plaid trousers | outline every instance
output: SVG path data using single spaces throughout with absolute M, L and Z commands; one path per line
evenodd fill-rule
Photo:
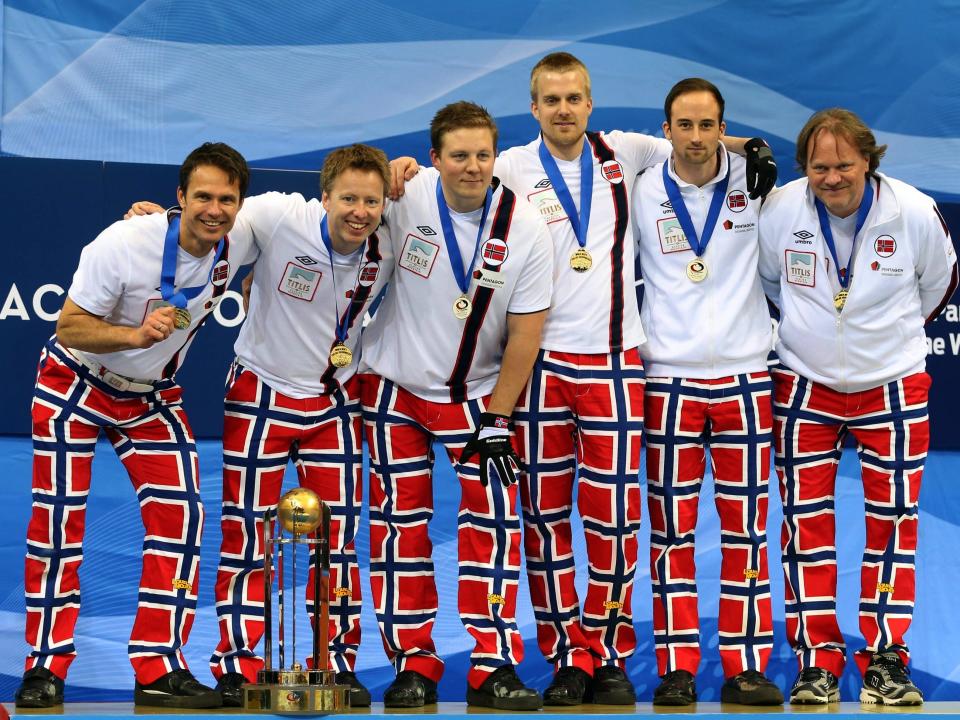
M 718 621 L 720 660 L 727 678 L 747 670 L 764 670 L 772 648 L 773 632 L 766 539 L 766 523 L 772 428 L 772 385 L 768 373 L 762 372 L 708 379 L 648 377 L 645 396 L 645 436 L 647 448 L 648 504 L 651 526 L 651 571 L 655 644 L 659 676 L 681 668 L 696 675 L 700 660 L 699 622 L 694 543 L 700 490 L 706 468 L 706 450 L 709 446 L 720 527 L 721 570 Z
M 859 626 L 867 645 L 854 656 L 863 673 L 875 651 L 896 649 L 906 662 L 910 655 L 904 637 L 913 616 L 919 492 L 929 441 L 927 405 L 930 379 L 926 373 L 914 374 L 862 392 L 843 393 L 814 382 L 781 365 L 773 369 L 776 458 L 784 515 L 781 538 L 785 585 L 787 635 L 802 667 L 818 666 L 840 675 L 845 665 L 845 646 L 836 617 L 837 568 L 834 505 L 836 475 L 844 440 L 849 432 L 857 441 L 865 500 L 866 545 L 862 563 Z
M 171 671 L 188 668 L 181 649 L 189 637 L 197 604 L 199 555 L 203 515 L 198 483 L 198 461 L 194 439 L 181 404 L 181 388 L 172 380 L 159 381 L 150 392 L 119 391 L 107 385 L 52 338 L 42 352 L 32 407 L 33 437 L 33 506 L 28 531 L 25 563 L 26 639 L 32 649 L 24 667 L 44 667 L 63 679 L 76 654 L 74 631 L 80 607 L 79 568 L 83 559 L 82 545 L 93 455 L 99 433 L 105 432 L 128 473 L 138 497 L 145 533 L 137 610 L 127 650 L 138 681 L 146 685 Z
M 529 469 L 520 480 L 524 520 L 524 546 L 540 651 L 555 667 L 576 666 L 591 674 L 596 665 L 619 665 L 634 652 L 636 642 L 632 612 L 632 592 L 637 560 L 637 534 L 641 517 L 641 494 L 638 474 L 642 441 L 644 377 L 640 354 L 634 349 L 615 354 L 580 354 L 541 350 L 523 398 L 514 414 L 521 454 Z M 575 567 L 571 522 L 575 479 L 578 484 L 577 508 L 584 526 L 589 567 L 587 592 L 582 608 L 574 584 Z

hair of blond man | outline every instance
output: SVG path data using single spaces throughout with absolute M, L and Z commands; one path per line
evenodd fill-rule
M 545 56 L 531 69 L 530 82 L 531 101 L 538 102 L 538 79 L 541 73 L 546 72 L 562 73 L 570 71 L 580 71 L 584 80 L 586 98 L 591 98 L 591 82 L 589 73 L 584 63 L 572 54 L 565 52 L 555 52 Z
M 385 195 L 389 192 L 390 184 L 390 172 L 388 160 L 384 152 L 377 148 L 363 144 L 355 144 L 333 150 L 325 157 L 320 176 L 320 187 L 323 193 L 331 192 L 335 180 L 345 171 L 351 169 L 376 173 L 382 181 Z
M 887 149 L 887 145 L 878 145 L 874 134 L 862 119 L 851 111 L 841 108 L 829 108 L 817 112 L 809 119 L 799 133 L 796 144 L 796 160 L 798 169 L 805 174 L 809 156 L 812 150 L 811 143 L 815 144 L 822 132 L 828 132 L 837 137 L 842 137 L 868 160 L 868 174 L 873 175 L 878 168 L 881 160 Z

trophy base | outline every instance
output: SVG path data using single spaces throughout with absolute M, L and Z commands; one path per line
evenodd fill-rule
M 350 710 L 349 693 L 349 685 L 337 686 L 291 685 L 285 686 L 249 684 L 244 686 L 244 708 L 249 711 L 260 711 L 272 713 L 308 714 L 329 713 Z

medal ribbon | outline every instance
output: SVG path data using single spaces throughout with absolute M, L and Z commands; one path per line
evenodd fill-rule
M 333 285 L 335 306 L 336 320 L 335 335 L 339 343 L 345 343 L 348 336 L 348 323 L 351 313 L 346 311 L 341 318 L 339 311 L 338 298 L 334 271 L 333 250 L 329 235 L 328 224 L 327 220 L 328 216 L 325 214 L 321 221 L 320 226 L 322 240 L 327 251 L 330 264 L 331 280 Z M 361 250 L 361 264 L 362 265 L 363 252 Z M 363 248 L 365 249 L 367 241 L 365 239 Z M 356 294 L 356 287 L 354 290 L 354 298 Z M 351 307 L 353 303 L 351 300 Z
M 857 238 L 863 226 L 873 204 L 873 188 L 868 178 L 858 210 L 856 226 L 849 260 L 845 268 L 847 272 L 841 273 L 843 269 L 838 261 L 835 243 L 826 208 L 816 196 L 814 200 L 818 216 L 821 231 L 833 259 L 841 288 L 846 289 L 852 277 L 852 262 L 857 243 Z
M 161 270 L 161 293 L 163 300 L 178 308 L 185 309 L 189 301 L 201 293 L 211 281 L 213 272 L 222 255 L 225 245 L 222 239 L 217 243 L 215 256 L 206 283 L 196 286 L 175 291 L 175 279 L 179 242 L 180 214 L 176 214 L 169 220 L 168 229 L 165 236 Z
M 665 188 L 673 210 L 690 245 L 697 257 L 702 257 L 712 236 L 727 189 L 729 181 L 729 161 L 726 175 L 715 185 L 711 202 L 704 225 L 702 239 L 697 233 L 685 204 L 678 184 L 669 173 L 667 160 L 663 165 L 662 175 Z
M 436 185 L 436 195 L 442 230 L 454 277 L 463 295 L 467 294 L 480 247 L 480 242 L 488 212 L 492 201 L 492 188 L 488 187 L 486 192 L 473 255 L 469 269 L 465 270 L 462 257 L 449 211 L 443 192 L 439 176 Z
M 593 182 L 592 152 L 590 144 L 584 135 L 583 146 L 580 158 L 580 210 L 578 214 L 569 189 L 555 160 L 542 140 L 538 150 L 541 163 L 571 224 L 580 247 L 585 248 L 591 211 Z

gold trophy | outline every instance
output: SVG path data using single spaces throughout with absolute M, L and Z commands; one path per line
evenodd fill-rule
M 276 509 L 265 512 L 263 527 L 264 569 L 264 668 L 258 672 L 257 683 L 244 685 L 245 709 L 273 713 L 312 714 L 349 710 L 349 686 L 335 684 L 335 671 L 329 668 L 328 631 L 329 602 L 328 595 L 330 513 L 314 492 L 304 488 L 296 488 L 283 495 Z M 292 602 L 292 610 L 289 614 L 292 662 L 288 669 L 285 656 L 287 594 L 285 590 L 284 569 L 286 550 L 289 546 L 292 574 L 292 590 L 296 588 L 297 548 L 302 545 L 309 552 L 311 544 L 314 550 L 312 562 L 314 603 L 314 624 L 312 635 L 312 668 L 304 668 L 297 659 L 296 597 Z M 279 668 L 273 668 L 272 645 L 272 571 L 275 557 L 276 561 L 278 611 L 278 642 Z M 305 536 L 319 528 L 315 538 Z M 278 520 L 279 528 L 274 536 L 274 525 Z M 284 529 L 293 536 L 285 538 Z

